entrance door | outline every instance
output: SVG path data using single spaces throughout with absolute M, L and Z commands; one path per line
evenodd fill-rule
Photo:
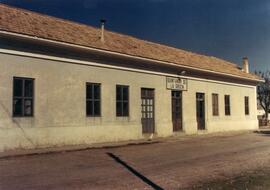
M 198 130 L 205 130 L 205 94 L 203 93 L 196 93 L 196 99 L 197 115 L 197 122 Z
M 173 91 L 171 92 L 172 104 L 172 117 L 173 127 L 173 131 L 176 132 L 182 130 L 182 92 L 180 91 Z
M 154 89 L 150 89 L 142 88 L 141 91 L 141 108 L 142 116 L 141 120 L 142 124 L 142 132 L 145 133 L 154 133 L 154 123 L 155 125 L 154 116 L 155 116 L 154 109 Z

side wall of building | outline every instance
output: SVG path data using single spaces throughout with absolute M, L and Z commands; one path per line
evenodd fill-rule
M 162 137 L 173 135 L 171 109 L 171 91 L 166 89 L 166 77 L 157 75 L 75 64 L 57 61 L 0 53 L 0 151 L 18 148 L 36 148 L 69 145 L 86 144 L 141 139 L 145 137 L 142 133 L 141 116 L 141 88 L 151 88 L 155 89 L 155 130 L 157 136 Z M 212 132 L 234 130 L 243 130 L 256 129 L 258 126 L 257 122 L 256 99 L 256 88 L 251 86 L 241 86 L 193 80 L 188 79 L 188 91 L 183 91 L 183 128 L 185 133 L 192 134 L 197 133 L 196 108 L 196 92 L 201 92 L 205 93 L 206 99 L 206 132 Z M 34 117 L 26 118 L 16 118 L 12 117 L 13 77 L 20 77 L 35 78 Z M 101 117 L 86 117 L 86 82 L 101 83 Z M 129 85 L 129 100 L 130 104 L 129 117 L 116 117 L 116 84 Z M 219 93 L 219 116 L 212 116 L 212 102 L 211 93 Z M 224 95 L 228 93 L 231 97 L 231 116 L 224 116 Z M 250 114 L 245 117 L 244 108 L 244 96 L 249 96 L 250 102 Z

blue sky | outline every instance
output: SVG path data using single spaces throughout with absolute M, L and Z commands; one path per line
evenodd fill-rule
M 67 19 L 99 27 L 99 21 L 101 17 L 107 19 L 106 28 L 114 31 L 131 35 L 143 39 L 160 43 L 203 54 L 215 56 L 241 65 L 242 57 L 248 56 L 250 62 L 251 70 L 270 70 L 270 0 L 0 0 L 3 3 L 35 11 L 50 15 Z

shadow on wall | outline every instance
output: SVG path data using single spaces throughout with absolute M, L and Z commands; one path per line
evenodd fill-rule
M 5 108 L 5 106 L 1 100 L 0 101 L 0 107 L 2 107 L 2 108 L 6 113 L 9 117 L 11 121 L 15 124 L 16 127 L 20 129 L 24 138 L 29 142 L 30 142 L 30 143 L 33 147 L 34 149 L 36 146 L 32 140 L 28 137 L 25 131 L 17 121 L 13 118 L 12 113 L 11 114 L 6 106 Z

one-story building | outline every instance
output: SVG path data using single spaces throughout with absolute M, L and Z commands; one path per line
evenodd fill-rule
M 142 40 L 129 36 L 105 30 L 103 20 L 100 29 L 85 25 L 0 4 L 0 137 L 0 151 L 18 148 L 34 148 L 121 141 L 141 139 L 152 137 L 165 137 L 181 133 L 191 134 L 238 130 L 249 130 L 258 129 L 256 90 L 256 86 L 261 80 L 258 76 L 249 73 L 247 57 L 242 60 L 244 65 L 241 69 L 235 64 L 214 57 L 206 56 Z

